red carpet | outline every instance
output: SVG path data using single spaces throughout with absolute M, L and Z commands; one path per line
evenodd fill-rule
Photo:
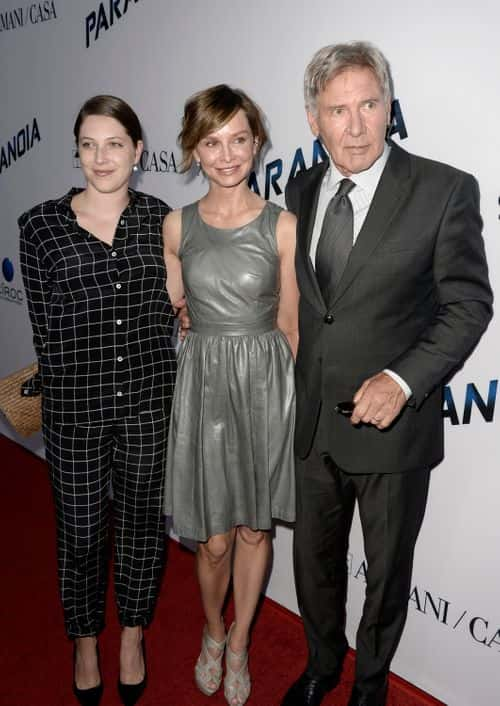
M 0 535 L 2 539 L 2 579 L 0 583 L 1 624 L 3 629 L 0 652 L 0 706 L 75 706 L 71 690 L 71 644 L 65 637 L 57 590 L 52 500 L 45 465 L 42 461 L 4 437 L 0 436 L 0 451 L 3 493 L 0 517 Z M 170 541 L 168 565 L 154 623 L 146 633 L 149 683 L 140 706 L 225 706 L 222 690 L 216 695 L 208 698 L 199 693 L 193 683 L 192 670 L 198 653 L 203 617 L 194 572 L 193 554 Z M 277 706 L 291 681 L 302 671 L 306 654 L 300 619 L 269 600 L 264 600 L 253 634 L 250 661 L 254 687 L 247 706 Z M 119 629 L 115 615 L 113 598 L 111 592 L 108 599 L 107 627 L 100 639 L 101 664 L 105 686 L 102 706 L 119 706 L 116 690 Z M 388 706 L 440 706 L 444 705 L 394 676 L 391 681 Z M 324 706 L 345 706 L 352 684 L 353 658 L 349 655 L 340 686 L 324 700 Z

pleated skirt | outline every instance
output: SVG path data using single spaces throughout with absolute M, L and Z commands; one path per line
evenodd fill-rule
M 238 525 L 264 530 L 271 529 L 273 518 L 293 523 L 295 516 L 295 497 L 293 441 L 295 413 L 294 364 L 288 343 L 282 332 L 276 329 L 259 335 L 209 335 L 190 332 L 184 342 L 179 359 L 169 436 L 166 478 L 165 512 L 172 517 L 173 529 L 180 536 L 204 542 L 212 535 L 223 533 Z

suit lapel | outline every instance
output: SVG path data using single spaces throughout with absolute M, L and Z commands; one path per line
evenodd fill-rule
M 343 295 L 382 239 L 398 209 L 400 202 L 410 187 L 410 157 L 406 152 L 391 142 L 391 152 L 381 177 L 361 230 L 357 238 L 331 304 L 335 304 Z
M 303 263 L 310 295 L 311 302 L 315 304 L 317 308 L 323 311 L 325 307 L 309 254 L 310 246 L 317 208 L 321 184 L 329 165 L 329 161 L 324 161 L 318 165 L 311 175 L 308 185 L 302 190 L 298 224 L 298 239 L 300 254 Z

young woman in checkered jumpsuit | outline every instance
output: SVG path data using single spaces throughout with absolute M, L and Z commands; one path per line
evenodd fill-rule
M 42 203 L 20 216 L 21 264 L 41 377 L 44 439 L 56 507 L 59 580 L 67 633 L 75 641 L 74 692 L 80 703 L 91 706 L 100 702 L 103 687 L 98 662 L 97 637 L 103 627 L 110 523 L 109 492 L 112 487 L 115 589 L 121 632 L 119 692 L 124 704 L 132 704 L 141 696 L 146 680 L 141 630 L 151 621 L 164 557 L 163 482 L 169 414 L 176 367 L 171 341 L 173 310 L 167 293 L 161 229 L 169 207 L 157 198 L 130 189 L 128 181 L 140 158 L 143 146 L 141 127 L 136 115 L 123 100 L 110 96 L 94 96 L 82 106 L 74 127 L 79 159 L 86 182 L 84 189 L 72 189 L 60 198 Z

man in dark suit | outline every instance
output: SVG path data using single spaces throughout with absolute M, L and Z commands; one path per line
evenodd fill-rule
M 388 671 L 406 620 L 414 547 L 424 514 L 431 468 L 443 458 L 442 384 L 476 344 L 492 316 L 492 300 L 482 237 L 478 186 L 473 177 L 446 165 L 411 155 L 385 139 L 390 121 L 392 82 L 387 59 L 371 44 L 359 42 L 326 47 L 317 52 L 305 72 L 306 113 L 312 130 L 328 152 L 331 159 L 300 173 L 287 185 L 287 206 L 299 217 L 296 263 L 300 293 L 300 341 L 297 362 L 297 428 L 296 432 L 298 503 L 294 550 L 296 587 L 309 649 L 308 668 L 287 693 L 281 706 L 316 706 L 337 683 L 348 644 L 345 635 L 348 541 L 354 507 L 358 502 L 368 568 L 365 604 L 357 635 L 355 683 L 348 706 L 383 706 L 386 702 Z

